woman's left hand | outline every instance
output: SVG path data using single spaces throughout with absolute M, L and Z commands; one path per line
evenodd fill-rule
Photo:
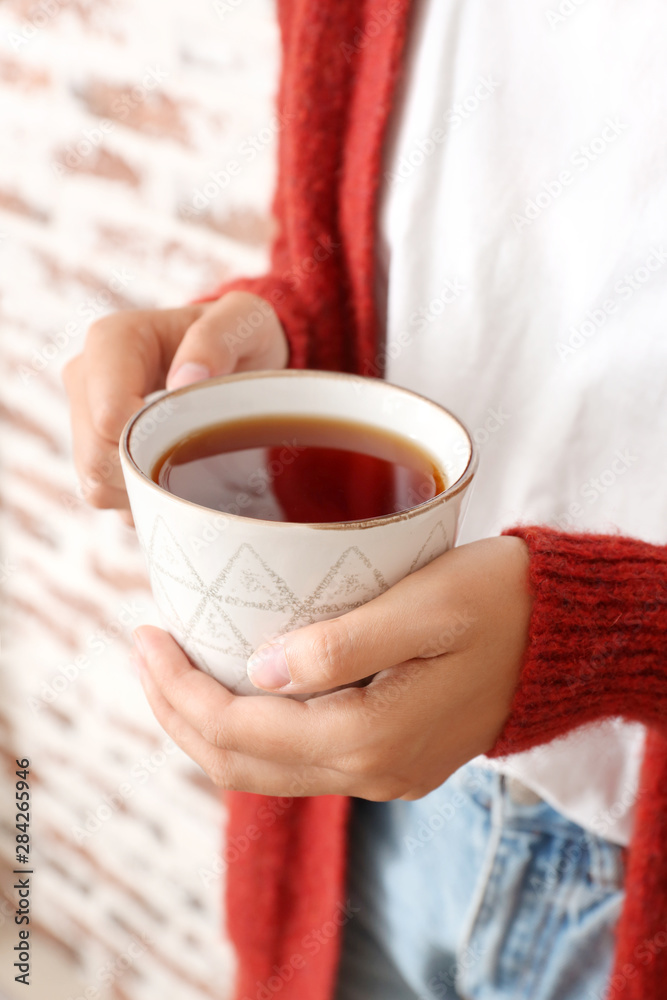
M 176 642 L 163 630 L 146 626 L 137 630 L 137 651 L 133 654 L 151 709 L 167 733 L 220 787 L 272 795 L 351 795 L 372 800 L 416 799 L 432 791 L 468 760 L 491 749 L 509 714 L 524 655 L 532 601 L 528 586 L 528 550 L 521 539 L 504 535 L 455 548 L 393 586 L 377 598 L 338 618 L 305 626 L 261 647 L 250 661 L 251 678 L 257 687 L 291 693 L 325 691 L 373 676 L 366 685 L 346 687 L 307 701 L 259 696 L 235 696 L 215 679 L 193 667 Z

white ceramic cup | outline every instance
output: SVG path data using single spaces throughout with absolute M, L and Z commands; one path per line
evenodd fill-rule
M 120 442 L 121 462 L 137 533 L 147 560 L 153 593 L 163 624 L 195 664 L 238 694 L 258 693 L 245 674 L 247 658 L 263 641 L 310 622 L 335 617 L 369 600 L 453 546 L 463 499 L 476 471 L 476 454 L 470 434 L 456 417 L 430 400 L 380 380 L 338 373 L 290 369 L 244 373 L 211 379 L 167 393 L 149 402 L 129 420 Z M 210 425 L 245 417 L 285 414 L 343 418 L 398 433 L 430 452 L 446 476 L 446 491 L 401 513 L 360 521 L 314 524 L 262 520 L 203 507 L 169 493 L 150 479 L 154 464 L 181 438 Z

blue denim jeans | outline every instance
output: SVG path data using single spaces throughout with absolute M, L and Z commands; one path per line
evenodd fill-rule
M 345 927 L 336 1000 L 587 1000 L 603 997 L 613 961 L 614 931 L 623 899 L 623 849 L 588 832 L 541 800 L 527 801 L 503 775 L 468 764 L 430 794 L 418 801 L 375 803 L 354 799 L 351 830 L 348 896 L 358 911 Z

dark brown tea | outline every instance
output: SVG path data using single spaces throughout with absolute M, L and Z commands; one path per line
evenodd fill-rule
M 153 481 L 174 495 L 212 509 L 268 520 L 308 523 L 361 520 L 391 514 L 419 504 L 446 490 L 444 475 L 431 456 L 412 441 L 397 434 L 351 421 L 295 415 L 245 418 L 210 426 L 180 440 L 159 459 L 152 472 Z

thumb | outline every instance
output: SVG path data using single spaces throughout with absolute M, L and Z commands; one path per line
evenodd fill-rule
M 248 676 L 254 685 L 266 690 L 300 693 L 323 691 L 358 681 L 379 671 L 432 651 L 425 645 L 425 638 L 434 624 L 433 616 L 423 615 L 419 574 L 413 574 L 375 599 L 337 618 L 311 624 L 281 636 L 259 647 L 248 661 Z
M 248 324 L 244 322 L 247 311 L 247 294 L 230 292 L 217 301 L 208 305 L 198 319 L 188 327 L 174 356 L 166 380 L 167 389 L 175 389 L 212 376 L 229 374 L 235 370 L 241 347 L 248 338 L 243 335 Z

